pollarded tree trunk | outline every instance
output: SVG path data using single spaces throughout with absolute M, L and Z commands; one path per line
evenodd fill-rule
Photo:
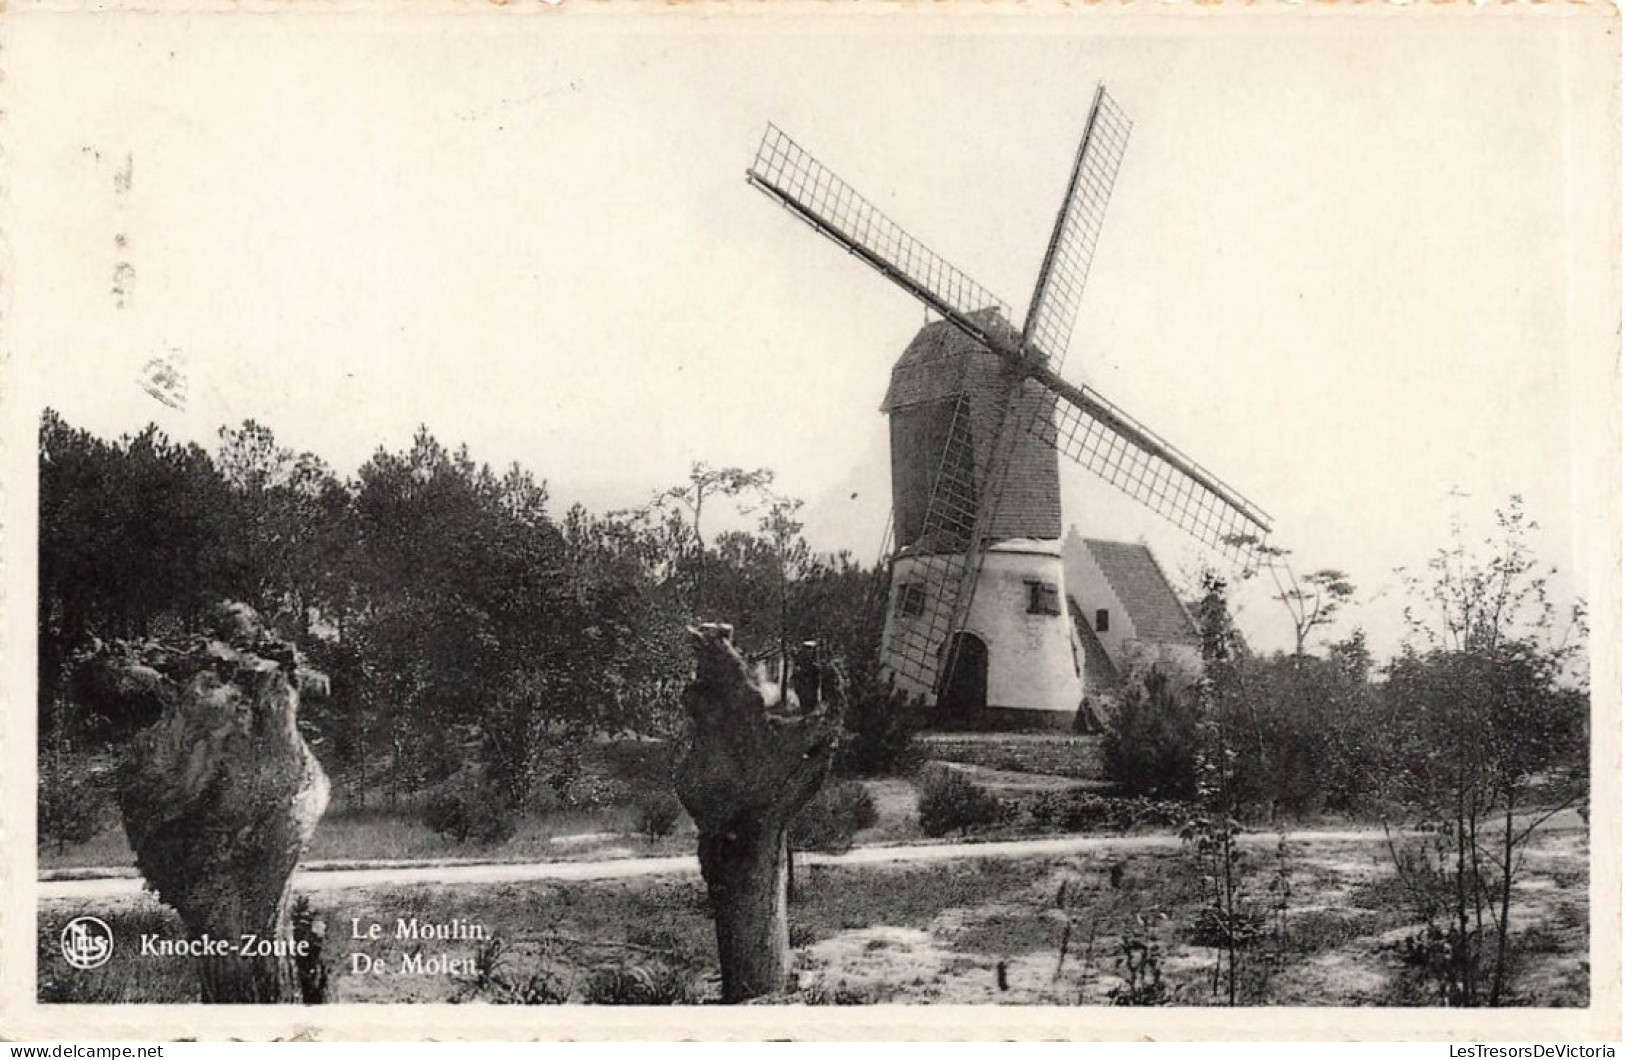
M 244 908 L 210 910 L 207 926 L 201 928 L 188 924 L 189 935 L 194 939 L 206 936 L 211 940 L 226 939 L 236 946 L 249 937 L 266 948 L 244 953 L 208 956 L 194 961 L 200 975 L 201 999 L 204 1003 L 299 1003 L 302 999 L 298 985 L 298 972 L 288 948 L 292 941 L 286 889 L 281 901 L 250 910 Z
M 786 832 L 793 817 L 816 793 L 828 773 L 835 745 L 836 723 L 819 710 L 800 715 L 768 713 L 764 696 L 731 641 L 731 626 L 709 624 L 693 632 L 697 660 L 695 677 L 683 695 L 690 719 L 687 740 L 677 764 L 677 793 L 699 830 L 698 855 L 715 917 L 724 1002 L 735 1003 L 784 990 L 789 969 Z
M 232 604 L 216 614 L 211 635 L 169 645 L 121 646 L 117 654 L 98 663 L 109 679 L 101 683 L 115 707 L 135 690 L 162 703 L 159 716 L 132 740 L 119 777 L 119 804 L 138 868 L 161 900 L 176 910 L 192 939 L 233 948 L 198 959 L 204 1003 L 300 1003 L 289 911 L 290 880 L 328 800 L 329 782 L 297 729 L 300 692 L 326 694 L 326 678 L 302 668 L 292 646 L 268 636 L 251 608 Z
M 724 1001 L 734 1002 L 784 990 L 789 957 L 787 910 L 787 863 L 784 826 L 765 819 L 754 823 L 741 822 L 734 828 L 700 834 L 699 858 L 715 912 L 719 959 L 723 974 Z

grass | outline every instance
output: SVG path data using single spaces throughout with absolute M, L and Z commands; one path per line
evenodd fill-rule
M 516 834 L 500 843 L 459 842 L 431 831 L 421 820 L 427 791 L 403 792 L 397 802 L 386 802 L 381 792 L 372 792 L 371 805 L 359 805 L 347 798 L 353 787 L 344 777 L 333 775 L 334 798 L 318 826 L 304 863 L 331 861 L 431 861 L 450 859 L 513 861 L 564 861 L 685 852 L 692 848 L 693 825 L 681 816 L 675 835 L 650 844 L 639 833 L 637 795 L 642 792 L 669 790 L 673 749 L 664 741 L 627 739 L 592 742 L 579 748 L 578 777 L 564 792 L 540 791 L 556 808 L 521 814 Z M 107 826 L 90 840 L 59 851 L 53 843 L 41 846 L 39 868 L 133 867 L 134 860 L 115 812 L 109 810 Z M 559 842 L 581 836 L 597 837 L 579 841 Z
M 1327 910 L 1313 910 L 1294 917 L 1290 923 L 1286 944 L 1293 953 L 1302 956 L 1309 956 L 1341 949 L 1378 933 L 1387 919 L 1374 913 L 1359 910 L 1338 912 Z
M 1099 736 L 1058 733 L 932 733 L 916 736 L 916 743 L 926 757 L 938 761 L 958 763 L 1006 773 L 1019 773 L 1068 778 L 1108 786 Z
M 60 869 L 90 867 L 134 867 L 134 858 L 121 824 L 110 824 L 84 843 L 69 845 L 60 850 L 55 844 L 42 845 L 39 851 L 38 860 L 40 869 Z
M 877 815 L 876 824 L 854 836 L 855 842 L 876 844 L 902 842 L 918 839 L 920 835 L 918 824 L 918 791 L 910 780 L 897 778 L 859 780 L 874 801 Z
M 598 810 L 568 810 L 523 816 L 515 835 L 500 843 L 459 842 L 433 832 L 414 814 L 377 809 L 333 812 L 321 819 L 304 860 L 305 865 L 329 861 L 433 861 L 452 859 L 504 861 L 566 861 L 684 853 L 693 849 L 693 826 L 684 815 L 673 835 L 651 842 L 636 833 L 636 809 L 628 805 Z M 39 865 L 44 871 L 94 867 L 132 867 L 135 862 L 121 825 L 113 825 L 83 844 L 74 845 L 59 853 L 52 847 L 40 852 Z
M 1189 928 L 1200 902 L 1187 854 L 1177 849 L 1102 849 L 1064 857 L 980 858 L 945 864 L 808 865 L 798 869 L 797 896 L 791 908 L 796 988 L 789 1000 L 821 1004 L 951 1002 L 958 1003 L 1103 1004 L 1119 979 L 1114 958 L 1137 916 L 1150 917 L 1165 947 L 1164 972 L 1177 1004 L 1213 1004 L 1209 987 L 1214 951 L 1191 943 Z M 463 886 L 429 885 L 316 893 L 314 899 L 326 925 L 334 1002 L 604 1000 L 712 1001 L 717 997 L 714 932 L 704 885 L 696 876 L 653 876 L 620 880 Z M 1373 843 L 1304 842 L 1293 853 L 1314 871 L 1300 874 L 1280 963 L 1252 985 L 1258 1003 L 1320 1005 L 1395 1003 L 1386 987 L 1399 973 L 1381 940 L 1409 927 L 1404 907 L 1372 872 Z M 196 995 L 185 962 L 136 958 L 131 942 L 140 931 L 180 932 L 174 916 L 146 896 L 114 903 L 43 902 L 39 942 L 42 1001 L 184 1001 Z M 1586 891 L 1535 886 L 1527 894 L 1529 927 L 1519 933 L 1518 1004 L 1583 1005 L 1587 1000 Z M 413 949 L 460 958 L 479 957 L 481 943 L 350 939 L 352 918 L 392 930 L 397 919 L 478 922 L 501 942 L 498 971 L 478 982 L 462 977 L 350 974 L 351 951 L 395 962 Z M 109 965 L 90 973 L 71 971 L 56 951 L 56 932 L 81 911 L 112 923 L 121 945 Z M 1535 884 L 1585 870 L 1583 833 L 1543 835 Z M 1335 893 L 1360 899 L 1319 902 L 1318 894 Z M 1061 935 L 1068 934 L 1068 958 L 1059 960 Z
M 121 906 L 116 912 L 100 908 L 58 913 L 42 910 L 38 923 L 39 974 L 37 996 L 41 1003 L 87 1002 L 112 1003 L 139 1001 L 162 1003 L 182 1003 L 198 1001 L 198 989 L 192 968 L 180 960 L 141 959 L 134 953 L 135 943 L 145 932 L 167 937 L 185 937 L 178 916 L 147 895 L 140 901 Z M 78 970 L 69 966 L 60 954 L 59 937 L 68 920 L 84 911 L 98 916 L 114 928 L 116 948 L 109 962 L 93 970 Z
M 378 808 L 333 810 L 321 819 L 303 862 L 307 869 L 324 863 L 365 861 L 432 862 L 451 859 L 486 861 L 577 861 L 692 853 L 695 828 L 685 813 L 672 835 L 651 841 L 637 832 L 637 809 L 630 804 L 591 810 L 562 810 L 522 815 L 515 836 L 498 843 L 458 842 L 430 831 L 414 811 Z M 876 802 L 878 823 L 858 834 L 856 842 L 870 844 L 906 842 L 920 837 L 917 821 L 917 794 L 910 781 L 901 779 L 861 780 Z M 57 851 L 54 845 L 40 851 L 39 867 L 50 872 L 86 868 L 133 868 L 134 860 L 121 825 L 113 824 L 86 842 Z
M 328 862 L 388 861 L 429 863 L 445 860 L 502 861 L 576 861 L 688 853 L 693 847 L 693 823 L 683 814 L 673 835 L 650 841 L 638 833 L 638 810 L 630 801 L 595 809 L 561 809 L 521 814 L 516 834 L 498 843 L 459 842 L 436 833 L 423 824 L 418 800 L 404 799 L 395 809 L 376 804 L 363 809 L 340 802 L 321 819 L 303 862 L 309 868 Z M 958 760 L 997 757 L 1005 744 L 1041 755 L 1095 755 L 1099 738 L 1040 734 L 950 734 L 930 736 L 932 753 L 956 760 L 951 767 L 1003 798 L 1016 798 L 1097 785 L 1072 776 L 996 768 Z M 857 845 L 905 843 L 920 840 L 917 778 L 861 779 L 875 802 L 879 820 L 853 838 Z M 40 849 L 39 868 L 46 871 L 103 868 L 133 869 L 134 860 L 120 825 L 112 823 L 89 841 L 58 850 L 53 844 Z M 597 749 L 599 772 L 627 783 L 653 784 L 646 774 L 666 768 L 659 755 L 638 744 L 624 743 Z M 978 830 L 981 838 L 1019 838 L 1033 829 L 1006 824 Z

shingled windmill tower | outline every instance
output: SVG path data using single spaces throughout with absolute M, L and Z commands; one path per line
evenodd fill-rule
M 1062 569 L 1058 452 L 1065 454 L 1210 547 L 1244 557 L 1270 532 L 1269 516 L 1097 392 L 1067 382 L 1057 373 L 1067 348 L 1130 124 L 1102 87 L 1097 88 L 1061 209 L 1021 329 L 1003 302 L 913 238 L 777 128 L 769 126 L 747 175 L 749 181 L 942 316 L 919 333 L 896 364 L 882 409 L 890 416 L 894 505 L 890 595 L 881 662 L 899 687 L 933 702 L 943 723 L 997 723 L 1007 712 L 1017 717 L 1071 719 L 1081 699 L 1082 673 Z
M 924 326 L 895 365 L 883 406 L 890 424 L 895 555 L 884 640 L 887 666 L 906 689 L 935 699 L 941 721 L 950 724 L 1032 724 L 1035 711 L 1068 724 L 1083 694 L 1082 652 L 1066 614 L 1067 593 L 1061 559 L 1062 514 L 1057 450 L 1029 431 L 1017 437 L 979 541 L 971 540 L 978 498 L 992 494 L 992 460 L 1002 419 L 1012 398 L 1003 359 L 944 319 Z M 941 647 L 957 664 L 940 687 L 927 685 L 928 674 L 896 657 L 899 649 L 947 617 L 931 611 L 948 603 L 931 593 L 941 555 L 965 555 L 982 552 L 969 609 Z M 1031 419 L 1043 415 L 1037 392 L 1016 393 L 1014 415 Z M 979 314 L 987 328 L 1014 330 L 996 311 Z M 951 509 L 963 518 L 940 518 Z

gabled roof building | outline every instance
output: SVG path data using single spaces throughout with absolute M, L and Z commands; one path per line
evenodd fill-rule
M 1084 538 L 1073 528 L 1063 542 L 1062 556 L 1073 621 L 1083 648 L 1085 692 L 1113 692 L 1138 661 L 1171 657 L 1194 667 L 1200 664 L 1200 644 L 1196 624 L 1147 545 Z

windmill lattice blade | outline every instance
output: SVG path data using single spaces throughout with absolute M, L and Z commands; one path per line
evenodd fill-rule
M 1057 222 L 1035 290 L 1024 332 L 1026 342 L 1048 356 L 1052 367 L 1058 368 L 1065 359 L 1111 192 L 1133 125 L 1102 87 L 1098 91 L 1080 146 L 1068 194 Z
M 970 558 L 967 553 L 976 528 L 978 514 L 975 457 L 968 399 L 963 396 L 956 402 L 918 538 L 912 543 L 914 560 L 911 575 L 915 597 L 906 604 L 917 612 L 908 623 L 899 625 L 892 638 L 889 663 L 898 677 L 915 682 L 920 689 L 934 689 L 942 660 L 938 653 L 953 630 L 959 595 Z
M 895 629 L 890 640 L 885 662 L 901 688 L 910 693 L 935 691 L 945 663 L 951 662 L 943 655 L 955 629 L 958 599 L 971 557 L 963 553 L 923 555 L 910 569 L 910 592 L 918 594 L 919 617 L 912 624 Z
M 1049 379 L 1032 378 L 1023 385 L 1045 388 L 1055 413 L 1034 418 L 1029 429 L 1099 477 L 1215 550 L 1246 561 L 1272 528 L 1269 516 L 1179 451 L 1093 391 Z
M 815 226 L 823 234 L 856 255 L 979 340 L 992 344 L 993 340 L 982 325 L 970 319 L 970 314 L 995 307 L 1006 321 L 1010 318 L 1009 306 L 909 234 L 774 125 L 769 124 L 746 176 L 751 183 Z

